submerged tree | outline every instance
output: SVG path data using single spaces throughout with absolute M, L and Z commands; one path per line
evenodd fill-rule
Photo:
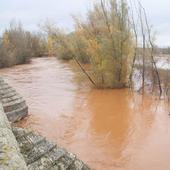
M 161 79 L 158 68 L 156 63 L 155 56 L 158 55 L 158 51 L 157 53 L 155 49 L 156 46 L 154 42 L 154 38 L 155 38 L 153 34 L 152 28 L 149 23 L 148 20 L 147 14 L 145 9 L 142 5 L 139 0 L 128 0 L 130 1 L 131 21 L 131 22 L 133 26 L 133 32 L 135 39 L 136 40 L 133 60 L 131 72 L 131 73 L 129 78 L 131 83 L 134 71 L 141 71 L 137 74 L 141 77 L 141 88 L 140 88 L 143 94 L 144 94 L 146 85 L 150 90 L 151 88 L 151 92 L 158 91 L 161 97 L 163 91 L 161 83 Z M 136 67 L 135 69 L 135 65 L 136 63 Z
M 89 47 L 88 49 L 92 64 L 95 78 L 97 83 L 99 87 L 110 88 L 121 88 L 126 86 L 128 80 L 129 70 L 129 66 L 131 58 L 131 53 L 133 49 L 133 39 L 131 27 L 129 20 L 128 9 L 126 1 L 124 0 L 119 1 L 111 0 L 106 4 L 105 1 L 101 0 L 100 3 L 96 4 L 93 10 L 89 11 L 87 20 L 87 24 L 82 24 L 87 26 L 84 28 L 89 38 Z M 88 33 L 90 32 L 93 36 Z
M 92 67 L 91 75 L 88 75 L 93 81 L 96 87 L 101 88 L 121 88 L 126 86 L 128 81 L 129 69 L 129 63 L 131 59 L 130 55 L 133 50 L 133 39 L 131 26 L 129 21 L 128 8 L 127 4 L 125 0 L 118 1 L 114 0 L 110 0 L 106 2 L 102 0 L 100 2 L 96 3 L 92 9 L 88 11 L 87 17 L 85 20 L 77 19 L 75 16 L 75 31 L 69 34 L 64 34 L 61 30 L 50 27 L 46 26 L 49 36 L 56 40 L 54 45 L 58 56 L 63 59 L 68 59 L 72 58 L 76 59 L 79 63 L 90 63 Z
M 106 2 L 102 0 L 100 2 L 95 4 L 93 9 L 88 12 L 88 18 L 84 21 L 76 20 L 76 32 L 81 32 L 83 37 L 84 37 L 87 45 L 87 52 L 89 56 L 93 74 L 97 87 L 104 88 L 121 88 L 126 86 L 128 80 L 129 68 L 129 64 L 128 64 L 131 59 L 130 55 L 133 50 L 133 39 L 131 31 L 131 26 L 129 22 L 128 8 L 125 0 L 118 1 L 112 0 Z
M 75 30 L 68 34 L 61 30 L 55 27 L 47 25 L 45 27 L 49 37 L 53 38 L 53 49 L 55 49 L 56 55 L 60 58 L 69 60 L 74 59 L 81 69 L 93 84 L 98 88 L 123 88 L 129 86 L 133 87 L 134 77 L 134 73 L 137 72 L 140 78 L 142 92 L 144 93 L 146 85 L 149 81 L 152 85 L 156 84 L 162 94 L 161 81 L 154 57 L 154 46 L 151 29 L 149 25 L 145 9 L 142 6 L 138 0 L 98 0 L 94 5 L 92 9 L 87 12 L 86 18 L 82 19 L 83 18 L 74 17 L 75 25 Z M 82 63 L 89 63 L 92 71 L 87 73 L 83 67 Z

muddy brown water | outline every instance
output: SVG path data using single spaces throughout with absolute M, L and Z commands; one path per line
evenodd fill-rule
M 166 102 L 157 100 L 153 97 L 147 96 L 143 97 L 138 94 L 134 94 L 126 89 L 122 90 L 97 90 L 90 87 L 87 82 L 76 83 L 75 78 L 75 72 L 70 68 L 69 64 L 60 62 L 54 58 L 38 58 L 32 60 L 31 64 L 22 65 L 0 70 L 0 75 L 2 76 L 24 96 L 29 106 L 29 116 L 18 124 L 20 127 L 29 127 L 45 136 L 49 139 L 64 147 L 74 153 L 94 170 L 170 170 L 170 118 Z

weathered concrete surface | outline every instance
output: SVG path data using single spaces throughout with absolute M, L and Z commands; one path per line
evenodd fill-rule
M 16 92 L 15 89 L 14 89 L 5 82 L 4 82 L 3 78 L 0 77 L 0 102 L 2 102 L 3 107 L 6 114 L 10 122 L 14 122 L 18 121 L 27 116 L 28 112 L 28 108 L 25 101 L 21 96 L 21 95 Z
M 12 132 L 12 130 L 8 120 L 5 114 L 4 113 L 3 108 L 1 103 L 0 105 L 0 170 L 26 170 L 28 169 L 24 160 L 23 156 L 21 155 L 19 147 L 14 135 Z
M 29 170 L 89 170 L 89 168 L 73 154 L 68 152 L 64 149 L 48 141 L 43 137 L 28 130 L 17 128 L 13 128 L 13 132 L 15 135 L 19 145 L 21 152 L 24 157 L 27 164 Z

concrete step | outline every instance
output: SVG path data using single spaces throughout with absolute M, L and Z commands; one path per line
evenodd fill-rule
M 15 138 L 18 140 L 18 143 L 20 147 L 21 152 L 24 154 L 26 154 L 31 151 L 34 147 L 35 146 L 44 141 L 45 139 L 45 138 L 39 135 L 34 135 L 33 132 L 29 132 L 27 133 L 22 135 L 22 136 L 20 135 Z
M 2 103 L 4 110 L 4 111 L 7 115 L 8 119 L 12 122 L 18 121 L 23 118 L 28 114 L 28 108 L 24 99 L 10 86 L 0 77 L 0 102 Z
M 8 85 L 8 84 L 4 82 L 5 83 L 0 83 L 0 90 L 5 89 L 9 87 L 12 87 Z
M 3 103 L 7 103 L 14 102 L 14 101 L 22 99 L 22 97 L 21 96 L 16 94 L 17 95 L 11 96 L 13 97 L 4 98 L 0 101 Z
M 76 156 L 70 153 L 68 153 L 66 154 L 55 162 L 55 166 L 53 168 L 55 167 L 59 169 L 65 169 L 66 170 L 72 165 L 76 158 Z
M 22 119 L 28 115 L 28 108 L 25 104 L 23 107 L 19 107 L 19 108 L 10 112 L 7 112 L 6 114 L 8 118 L 9 121 L 14 123 L 15 122 L 16 122 Z
M 0 90 L 0 96 L 2 97 L 7 94 L 9 93 L 16 92 L 13 88 L 9 88 L 5 90 Z
M 66 154 L 67 153 L 63 152 L 63 150 L 54 148 L 55 149 L 53 149 L 49 152 L 36 161 L 31 164 L 28 165 L 28 169 L 30 170 L 34 170 L 39 167 L 42 169 L 40 170 L 46 170 L 51 168 L 55 166 L 56 159 L 57 160 L 58 160 Z
M 13 97 L 4 98 L 0 101 L 5 104 L 5 103 L 9 103 L 14 102 L 18 100 L 21 100 L 23 98 L 21 96 L 16 94 L 17 95 L 11 96 Z
M 33 163 L 34 162 L 35 162 L 45 155 L 46 154 L 50 152 L 55 146 L 55 145 L 45 140 L 42 141 L 38 144 L 33 147 L 34 148 L 29 151 L 31 152 L 29 152 L 25 155 L 24 156 L 25 160 L 28 165 Z
M 77 157 L 73 154 L 68 152 L 64 149 L 51 143 L 44 138 L 37 134 L 33 133 L 33 132 L 16 128 L 16 129 L 13 130 L 14 135 L 15 135 L 19 145 L 21 152 L 23 155 L 26 161 L 29 170 L 80 170 L 90 170 L 83 162 L 76 158 Z
M 10 92 L 6 94 L 5 93 L 2 97 L 1 95 L 1 99 L 11 98 L 12 97 L 20 95 L 15 91 L 11 91 L 13 92 Z
M 90 170 L 89 166 L 88 168 L 87 165 L 84 164 L 81 160 L 77 159 L 66 169 L 71 170 Z
M 25 106 L 26 104 L 25 100 L 22 98 L 11 102 L 3 103 L 2 102 L 4 109 L 5 113 L 11 112 L 16 110 Z
M 4 80 L 1 76 L 0 78 L 0 83 L 3 83 L 4 81 Z

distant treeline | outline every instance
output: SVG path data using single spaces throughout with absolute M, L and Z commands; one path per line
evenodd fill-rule
M 10 27 L 3 32 L 2 37 L 0 37 L 0 68 L 4 67 L 8 67 L 14 65 L 20 64 L 27 63 L 29 62 L 31 57 L 38 57 L 44 55 L 46 52 L 47 54 L 47 42 L 45 37 L 39 33 L 32 33 L 28 31 L 24 30 L 21 24 L 14 23 L 10 25 Z
M 156 49 L 157 53 L 166 54 L 170 54 L 170 47 L 165 48 L 161 48 L 157 47 Z
M 75 25 L 74 31 L 70 33 L 66 32 L 52 24 L 46 23 L 41 26 L 41 33 L 32 33 L 24 30 L 20 24 L 12 24 L 9 29 L 5 30 L 1 38 L 0 45 L 0 67 L 4 67 L 29 62 L 30 58 L 47 55 L 50 56 L 57 56 L 57 58 L 65 60 L 74 60 L 83 72 L 96 88 L 115 88 L 134 87 L 133 83 L 136 71 L 138 74 L 138 81 L 141 85 L 142 93 L 144 93 L 146 85 L 149 83 L 152 90 L 159 88 L 160 95 L 162 92 L 162 82 L 157 67 L 155 58 L 157 53 L 163 52 L 164 53 L 169 53 L 170 49 L 169 48 L 165 49 L 156 48 L 154 41 L 155 38 L 150 25 L 148 22 L 147 15 L 145 9 L 138 0 L 132 0 L 133 4 L 126 0 L 97 0 L 84 18 L 74 17 Z M 90 66 L 90 71 L 86 71 L 82 65 L 88 63 Z M 135 62 L 140 62 L 140 68 L 135 68 Z

